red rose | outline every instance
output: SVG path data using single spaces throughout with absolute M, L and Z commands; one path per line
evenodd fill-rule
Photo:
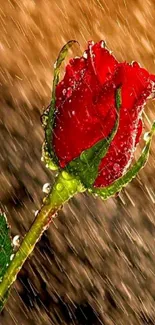
M 114 56 L 105 47 L 103 41 L 95 44 L 92 42 L 88 42 L 88 48 L 84 53 L 83 57 L 71 59 L 66 68 L 65 76 L 62 81 L 57 84 L 56 89 L 56 99 L 53 128 L 52 145 L 58 164 L 61 168 L 65 168 L 74 172 L 77 176 L 83 167 L 79 167 L 81 154 L 90 148 L 92 148 L 102 140 L 107 139 L 116 125 L 117 116 L 119 113 L 119 124 L 111 140 L 107 149 L 96 164 L 97 172 L 91 171 L 95 175 L 90 184 L 96 187 L 107 187 L 124 174 L 131 162 L 136 146 L 139 141 L 142 130 L 142 122 L 141 117 L 143 108 L 147 98 L 153 94 L 155 77 L 142 68 L 135 61 L 131 64 L 118 62 Z M 120 113 L 117 112 L 116 96 L 117 91 L 120 91 Z M 93 166 L 93 158 L 97 159 L 99 153 L 96 149 L 93 156 L 89 160 Z M 89 186 L 89 182 L 84 180 L 83 184 Z M 84 165 L 89 169 L 89 164 Z

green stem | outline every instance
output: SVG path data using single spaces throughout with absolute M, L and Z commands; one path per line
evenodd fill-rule
M 57 178 L 53 188 L 49 194 L 44 200 L 44 204 L 43 204 L 34 221 L 30 229 L 24 238 L 22 243 L 19 249 L 15 255 L 7 270 L 1 283 L 0 284 L 0 298 L 1 306 L 3 306 L 5 302 L 7 293 L 9 289 L 16 279 L 18 273 L 26 260 L 32 252 L 36 244 L 45 230 L 47 229 L 52 219 L 55 214 L 62 206 L 66 202 L 78 192 L 85 191 L 81 183 L 77 178 L 73 177 L 69 174 L 67 172 L 63 171 Z

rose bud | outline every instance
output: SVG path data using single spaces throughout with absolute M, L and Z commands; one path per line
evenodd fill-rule
M 131 180 L 144 165 L 147 160 L 152 136 L 155 129 L 155 123 L 148 135 L 144 149 L 138 161 L 129 169 L 131 164 L 136 147 L 139 142 L 142 131 L 142 112 L 147 99 L 154 96 L 155 84 L 155 76 L 150 74 L 136 62 L 130 64 L 125 62 L 121 63 L 117 60 L 105 46 L 103 41 L 95 44 L 92 42 L 88 42 L 88 48 L 84 53 L 82 57 L 77 57 L 71 60 L 67 66 L 63 80 L 59 82 L 59 72 L 61 64 L 65 57 L 69 47 L 76 41 L 70 41 L 63 47 L 55 64 L 52 100 L 50 105 L 43 115 L 43 121 L 45 128 L 44 159 L 50 169 L 60 168 L 80 179 L 85 188 L 91 191 L 101 195 L 104 199 L 116 193 Z

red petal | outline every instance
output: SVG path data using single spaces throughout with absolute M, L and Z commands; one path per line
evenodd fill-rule
M 83 58 L 79 58 L 71 59 L 69 63 L 66 68 L 66 72 L 63 80 L 60 82 L 59 83 L 56 88 L 56 95 L 57 101 L 56 103 L 57 107 L 63 105 L 63 101 L 70 97 L 72 93 L 72 90 L 76 88 L 78 84 L 79 79 L 81 78 L 83 73 L 85 72 L 86 66 L 86 60 L 82 57 Z
M 112 80 L 111 79 L 116 68 L 118 64 L 117 60 L 112 56 L 108 50 L 104 48 L 104 42 L 102 41 L 93 45 L 91 41 L 89 44 L 89 50 L 91 62 L 95 73 L 99 80 L 102 85 L 106 82 L 110 80 Z
M 114 93 L 115 91 L 113 85 L 107 85 L 104 90 L 97 77 L 94 73 L 90 56 L 88 50 L 86 53 L 88 57 L 87 59 L 81 58 L 73 59 L 67 67 L 64 79 L 58 84 L 56 91 L 56 98 L 57 96 L 56 104 L 58 112 L 55 117 L 55 123 L 53 141 L 53 145 L 61 167 L 63 167 L 74 158 L 79 156 L 82 151 L 90 147 L 108 134 L 113 126 L 115 118 L 115 102 Z M 106 52 L 106 56 L 108 59 L 108 51 L 102 48 L 102 53 Z M 107 122 L 103 122 L 108 114 L 110 114 Z M 106 62 L 102 61 L 105 68 L 106 70 Z
M 151 80 L 148 72 L 144 69 L 140 68 L 138 64 L 131 65 L 122 63 L 119 68 L 114 82 L 122 85 L 122 104 L 120 112 L 120 122 L 117 134 L 111 144 L 108 152 L 105 158 L 102 159 L 99 169 L 99 175 L 96 180 L 94 185 L 98 187 L 103 187 L 109 185 L 113 182 L 118 178 L 121 177 L 131 162 L 136 145 L 139 141 L 142 130 L 142 123 L 140 118 L 145 101 L 149 97 L 152 92 L 152 80 Z

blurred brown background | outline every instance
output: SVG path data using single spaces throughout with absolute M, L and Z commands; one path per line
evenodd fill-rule
M 5 309 L 0 317 L 0 325 L 58 325 L 62 324 L 93 325 L 121 325 L 155 324 L 155 166 L 154 161 L 155 138 L 148 164 L 138 177 L 122 192 L 120 196 L 105 203 L 86 194 L 79 195 L 71 200 L 70 205 L 66 205 L 37 246 L 33 255 L 25 264 L 19 275 Z M 42 142 L 44 136 L 40 121 L 40 115 L 43 109 L 50 102 L 53 68 L 53 64 L 61 47 L 70 39 L 77 39 L 81 45 L 81 50 L 75 47 L 71 55 L 79 54 L 85 49 L 87 40 L 106 40 L 109 48 L 113 50 L 119 60 L 138 61 L 151 72 L 155 74 L 155 39 L 154 35 L 155 25 L 155 0 L 90 0 L 86 1 L 70 0 L 0 0 L 0 164 L 1 168 L 0 183 L 0 200 L 8 215 L 13 235 L 20 234 L 21 238 L 28 229 L 34 217 L 34 211 L 39 208 L 43 197 L 42 186 L 45 182 L 53 182 L 53 174 L 46 169 L 40 159 Z M 147 128 L 154 116 L 155 104 L 151 103 L 145 108 L 149 119 L 145 119 Z

